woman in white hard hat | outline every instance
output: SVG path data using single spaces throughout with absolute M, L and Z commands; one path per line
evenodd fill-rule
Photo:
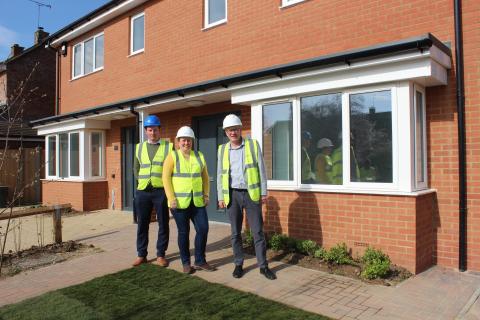
M 316 175 L 318 183 L 325 184 L 333 184 L 333 177 L 332 170 L 333 164 L 330 156 L 334 147 L 330 139 L 326 138 L 321 138 L 317 143 L 317 148 L 321 151 L 316 157 L 315 161 Z
M 171 152 L 165 160 L 163 172 L 163 182 L 169 205 L 177 225 L 178 233 L 178 244 L 184 273 L 190 274 L 197 270 L 213 271 L 216 269 L 206 262 L 205 252 L 209 227 L 207 213 L 205 208 L 209 201 L 209 178 L 206 163 L 202 152 L 192 150 L 193 144 L 195 138 L 193 130 L 187 126 L 179 128 L 176 138 L 179 149 Z M 191 264 L 189 246 L 190 221 L 192 221 L 196 230 L 195 243 L 195 260 L 193 268 Z

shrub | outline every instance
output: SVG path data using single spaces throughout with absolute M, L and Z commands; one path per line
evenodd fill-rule
M 285 235 L 281 234 L 273 234 L 271 238 L 269 239 L 268 243 L 270 248 L 273 250 L 277 251 L 285 249 L 287 247 L 287 243 L 289 239 L 289 237 Z
M 246 246 L 253 246 L 254 241 L 253 236 L 250 230 L 249 229 L 245 231 L 244 238 L 244 242 Z
M 381 277 L 385 277 L 390 269 L 391 262 L 389 257 L 384 253 L 380 250 L 375 249 L 370 247 L 368 247 L 365 252 L 361 259 L 364 264 L 364 267 L 362 271 L 361 276 L 367 279 L 373 279 Z
M 342 264 L 347 264 L 351 263 L 352 260 L 349 254 L 347 247 L 345 243 L 341 243 L 343 244 L 338 244 L 330 249 L 330 250 L 326 252 L 324 260 L 331 263 Z
M 313 255 L 315 258 L 325 260 L 325 257 L 327 252 L 323 247 L 322 249 L 321 247 L 316 249 Z
M 313 256 L 315 252 L 319 247 L 316 242 L 315 242 L 311 240 L 299 240 L 297 243 L 297 251 L 300 253 L 307 255 Z

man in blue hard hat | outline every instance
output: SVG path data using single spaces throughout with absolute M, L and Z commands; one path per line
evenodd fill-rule
M 157 265 L 164 267 L 168 267 L 168 262 L 165 257 L 169 239 L 169 217 L 167 203 L 162 178 L 164 160 L 173 147 L 173 143 L 160 139 L 160 121 L 158 117 L 154 115 L 150 115 L 144 121 L 145 134 L 148 140 L 136 145 L 136 156 L 134 162 L 134 173 L 138 181 L 137 189 L 135 195 L 134 203 L 137 222 L 137 239 L 136 243 L 137 251 L 137 257 L 133 263 L 133 266 L 138 266 L 147 262 L 147 254 L 149 227 L 152 209 L 155 208 L 158 225 L 158 237 L 156 247 Z

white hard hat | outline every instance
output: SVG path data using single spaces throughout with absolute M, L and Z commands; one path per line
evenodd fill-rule
M 182 126 L 177 132 L 176 138 L 185 137 L 186 137 L 190 138 L 195 139 L 195 136 L 193 130 L 188 126 Z
M 241 127 L 242 125 L 242 123 L 239 117 L 233 114 L 230 114 L 226 116 L 223 121 L 223 129 L 225 129 L 231 127 Z
M 317 148 L 319 149 L 327 147 L 333 147 L 333 145 L 330 139 L 326 138 L 321 138 L 317 143 Z

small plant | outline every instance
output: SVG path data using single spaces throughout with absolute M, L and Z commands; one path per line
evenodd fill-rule
M 341 243 L 343 244 L 338 244 L 330 249 L 330 250 L 326 252 L 324 260 L 330 263 L 341 264 L 349 264 L 353 261 L 352 260 L 349 254 L 347 247 L 345 243 Z
M 297 243 L 297 251 L 300 253 L 307 255 L 313 256 L 315 252 L 319 247 L 316 242 L 315 242 L 311 240 L 299 240 Z
M 326 257 L 327 252 L 324 248 L 320 247 L 321 248 L 316 249 L 313 255 L 314 257 L 315 258 L 323 260 L 325 260 L 325 255 Z
M 361 259 L 364 264 L 364 267 L 361 274 L 362 277 L 368 279 L 372 279 L 384 277 L 386 276 L 390 269 L 391 262 L 389 257 L 384 253 L 380 250 L 376 250 L 375 248 L 368 247 L 365 252 Z
M 248 229 L 245 231 L 244 238 L 244 242 L 247 247 L 253 246 L 254 241 L 253 236 L 250 229 Z
M 270 248 L 275 251 L 277 251 L 285 249 L 287 246 L 288 242 L 291 238 L 288 237 L 288 236 L 281 234 L 273 234 L 268 243 Z

